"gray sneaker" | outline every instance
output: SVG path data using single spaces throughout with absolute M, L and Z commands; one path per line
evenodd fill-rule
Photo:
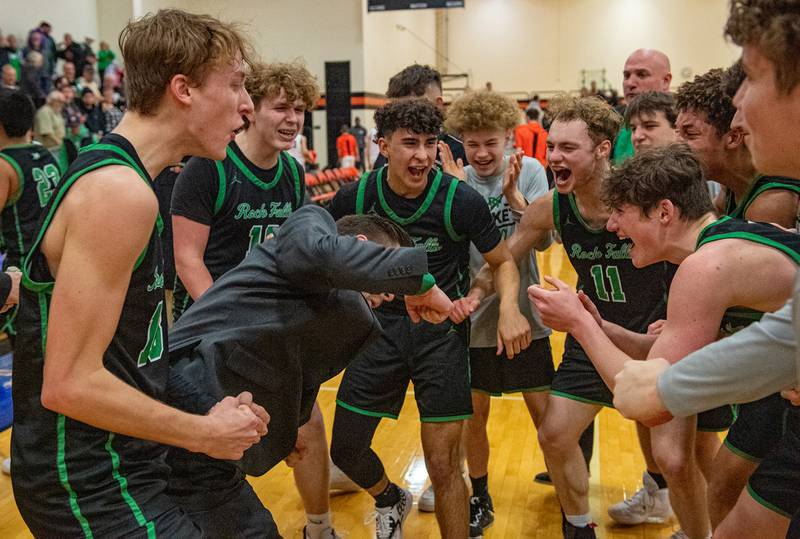
M 376 539 L 402 539 L 402 524 L 410 512 L 413 502 L 413 497 L 411 493 L 404 489 L 399 489 L 401 494 L 400 499 L 395 505 L 384 508 L 376 508 Z
M 636 525 L 644 523 L 662 523 L 668 520 L 672 513 L 668 489 L 659 489 L 656 483 L 649 474 L 645 471 L 643 475 L 643 486 L 631 497 L 609 507 L 608 512 L 609 516 L 617 523 L 625 525 Z

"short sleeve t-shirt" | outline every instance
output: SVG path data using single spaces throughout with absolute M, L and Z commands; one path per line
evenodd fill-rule
M 466 183 L 475 189 L 484 199 L 503 238 L 509 238 L 514 231 L 517 223 L 502 191 L 504 174 L 510 157 L 505 157 L 501 170 L 496 176 L 484 177 L 478 176 L 472 166 L 465 167 Z M 546 338 L 551 332 L 542 322 L 537 312 L 531 306 L 526 289 L 533 284 L 539 284 L 539 276 L 535 252 L 531 251 L 520 263 L 520 283 L 519 300 L 520 310 L 531 325 L 533 339 Z M 499 316 L 499 299 L 496 294 L 485 299 L 471 317 L 472 323 L 471 330 L 470 347 L 495 347 L 497 339 L 497 324 Z M 535 158 L 523 157 L 517 188 L 529 203 L 548 192 L 548 182 L 544 168 Z M 470 251 L 470 273 L 473 278 L 485 263 L 482 255 L 473 247 Z

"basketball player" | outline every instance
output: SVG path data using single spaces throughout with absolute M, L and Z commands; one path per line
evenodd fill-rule
M 443 538 L 468 536 L 467 491 L 460 472 L 459 446 L 463 423 L 472 413 L 469 383 L 468 324 L 413 325 L 399 302 L 389 302 L 376 312 L 386 334 L 348 366 L 339 389 L 330 453 L 336 466 L 376 499 L 378 538 L 402 537 L 402 523 L 412 506 L 411 494 L 389 481 L 379 458 L 369 446 L 382 417 L 396 418 L 403 403 L 409 379 L 413 381 L 422 425 L 421 429 L 426 465 L 437 495 L 436 515 Z M 457 299 L 469 290 L 469 246 L 472 242 L 494 270 L 500 294 L 500 317 L 496 339 L 497 351 L 512 357 L 528 346 L 531 328 L 518 309 L 518 272 L 483 198 L 475 190 L 433 166 L 443 116 L 437 107 L 424 98 L 395 100 L 375 112 L 381 151 L 389 163 L 339 191 L 330 206 L 334 217 L 352 214 L 373 213 L 390 218 L 405 229 L 417 246 L 426 248 L 431 272 L 451 299 Z
M 677 122 L 678 139 L 688 144 L 700 161 L 708 178 L 716 181 L 725 187 L 725 196 L 720 198 L 715 205 L 723 215 L 755 221 L 775 223 L 787 228 L 795 227 L 800 181 L 785 177 L 760 175 L 753 164 L 751 154 L 745 144 L 745 132 L 730 125 L 736 111 L 732 99 L 746 76 L 739 62 L 726 70 L 714 69 L 682 85 L 676 95 L 677 105 L 679 112 Z
M 451 320 L 459 323 L 469 315 L 471 319 L 469 352 L 473 415 L 466 423 L 465 447 L 472 489 L 470 501 L 470 537 L 482 537 L 483 531 L 494 522 L 494 510 L 488 487 L 489 442 L 486 429 L 490 408 L 490 397 L 508 393 L 521 393 L 533 422 L 538 428 L 544 416 L 547 394 L 554 373 L 549 338 L 550 332 L 532 311 L 526 294 L 521 293 L 517 303 L 532 328 L 532 344 L 510 360 L 496 354 L 496 342 L 499 301 L 495 295 L 481 302 L 471 298 L 458 299 Z M 456 133 L 461 137 L 470 165 L 458 168 L 446 144 L 438 143 L 444 170 L 464 180 L 483 196 L 504 239 L 510 236 L 528 204 L 549 191 L 545 170 L 535 158 L 524 156 L 521 150 L 511 156 L 504 156 L 505 143 L 511 138 L 519 116 L 518 106 L 512 99 L 493 92 L 476 92 L 465 95 L 450 104 L 445 124 L 448 132 Z M 539 281 L 535 253 L 531 252 L 520 264 L 521 289 Z M 484 264 L 483 256 L 472 246 L 470 252 L 470 271 L 474 276 Z M 550 238 L 546 237 L 544 243 L 536 248 L 545 249 Z
M 597 300 L 598 308 L 617 323 L 639 332 L 645 332 L 649 324 L 665 315 L 664 297 L 674 270 L 663 263 L 639 270 L 633 267 L 629 257 L 630 243 L 605 230 L 609 212 L 599 195 L 603 179 L 608 172 L 611 143 L 621 124 L 621 118 L 604 102 L 596 98 L 563 98 L 551 104 L 553 119 L 548 138 L 549 162 L 555 176 L 555 189 L 529 206 L 509 243 L 516 260 L 527 252 L 542 238 L 555 230 L 559 232 L 570 260 L 578 275 L 579 287 Z M 564 513 L 563 530 L 564 537 L 595 537 L 588 502 L 588 473 L 578 443 L 579 437 L 603 406 L 612 407 L 612 394 L 576 340 L 568 335 L 564 356 L 552 383 L 544 421 L 537 434 Z M 487 280 L 480 274 L 475 285 L 488 292 Z
M 676 416 L 688 415 L 723 402 L 749 402 L 798 383 L 796 349 L 798 287 L 793 301 L 777 312 L 729 337 L 693 353 L 670 368 L 664 360 L 627 363 L 618 377 L 616 401 L 625 415 L 646 421 L 663 420 L 665 407 Z M 742 60 L 746 78 L 733 101 L 738 110 L 732 125 L 743 130 L 757 170 L 771 176 L 800 177 L 800 163 L 797 157 L 798 131 L 787 128 L 800 122 L 800 81 L 798 77 L 797 34 L 786 30 L 800 25 L 800 7 L 794 0 L 771 2 L 754 0 L 732 2 L 725 33 L 744 49 Z M 796 407 L 789 407 L 782 445 L 761 462 L 731 511 L 714 533 L 720 538 L 769 538 L 796 537 L 795 530 L 787 531 L 790 516 L 800 507 L 800 492 L 795 470 L 800 469 L 800 414 Z
M 42 145 L 31 141 L 34 112 L 33 104 L 27 96 L 18 90 L 1 90 L 0 95 L 0 207 L 2 211 L 2 249 L 4 253 L 3 268 L 6 272 L 10 267 L 21 268 L 22 262 L 34 240 L 40 215 L 60 180 L 60 171 L 54 158 Z M 3 329 L 11 338 L 15 335 L 14 322 L 16 314 L 16 309 L 6 317 Z
M 664 357 L 675 363 L 688 353 L 716 340 L 719 333 L 728 334 L 749 324 L 765 312 L 777 310 L 790 296 L 800 258 L 800 237 L 772 226 L 736 220 L 727 217 L 717 220 L 704 187 L 704 179 L 699 163 L 687 146 L 677 144 L 639 154 L 611 174 L 604 188 L 604 198 L 613 210 L 608 227 L 622 237 L 633 240 L 632 259 L 638 268 L 665 260 L 681 265 L 670 289 L 667 318 L 649 353 L 649 357 Z M 556 329 L 566 329 L 582 343 L 605 380 L 613 387 L 615 376 L 629 357 L 616 343 L 650 340 L 650 336 L 616 333 L 612 339 L 605 335 L 602 319 L 583 307 L 580 297 L 556 279 L 550 279 L 559 289 L 554 292 L 531 286 L 529 293 L 547 324 Z M 677 419 L 651 429 L 654 454 L 668 453 L 674 459 L 685 438 L 692 440 L 695 420 L 693 416 L 687 419 Z M 708 536 L 708 524 L 693 531 L 682 521 L 685 535 L 691 538 Z M 687 485 L 668 479 L 674 507 L 683 501 L 672 492 Z M 709 282 L 725 282 L 731 286 L 709 286 Z
M 115 131 L 77 158 L 50 197 L 41 228 L 24 261 L 24 288 L 19 319 L 18 363 L 26 366 L 16 372 L 13 390 L 15 416 L 12 437 L 12 479 L 17 507 L 34 536 L 198 536 L 199 528 L 164 492 L 169 472 L 165 462 L 167 444 L 225 459 L 237 459 L 266 432 L 266 414 L 245 395 L 222 399 L 208 415 L 193 415 L 167 406 L 169 362 L 166 358 L 163 267 L 159 237 L 158 205 L 150 179 L 186 154 L 222 159 L 226 147 L 243 124 L 242 115 L 252 114 L 252 103 L 243 86 L 247 47 L 241 35 L 232 27 L 212 18 L 171 9 L 128 23 L 119 39 L 126 67 L 128 111 Z
M 287 218 L 304 203 L 306 196 L 304 168 L 287 152 L 303 129 L 305 112 L 313 107 L 320 95 L 314 76 L 303 65 L 279 63 L 271 64 L 255 63 L 244 82 L 255 108 L 252 120 L 228 147 L 226 159 L 220 161 L 198 158 L 191 159 L 179 177 L 173 192 L 172 207 L 176 268 L 179 279 L 175 290 L 175 317 L 180 317 L 193 298 L 200 297 L 216 279 L 240 263 L 251 250 L 269 236 L 274 235 Z M 310 421 L 301 428 L 299 435 L 308 449 L 306 457 L 294 467 L 294 475 L 307 515 L 306 532 L 311 539 L 331 536 L 327 482 L 328 474 L 328 448 L 321 411 L 315 405 Z
M 800 181 L 785 177 L 760 175 L 753 164 L 751 154 L 745 144 L 745 132 L 739 127 L 730 125 L 736 111 L 732 99 L 746 76 L 739 62 L 727 70 L 713 69 L 682 85 L 677 93 L 678 115 L 678 137 L 689 145 L 702 164 L 707 177 L 715 180 L 725 187 L 725 196 L 720 196 L 716 205 L 723 214 L 752 221 L 775 223 L 787 228 L 795 227 L 800 189 Z M 756 466 L 779 441 L 782 435 L 785 409 L 783 400 L 777 392 L 770 396 L 738 407 L 736 420 L 714 460 L 709 485 L 708 499 L 712 527 L 716 527 L 733 507 Z

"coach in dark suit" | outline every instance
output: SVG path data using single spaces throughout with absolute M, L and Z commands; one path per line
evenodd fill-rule
M 248 450 L 242 460 L 234 464 L 175 449 L 169 453 L 174 472 L 169 490 L 210 535 L 248 535 L 247 518 L 243 518 L 242 507 L 247 506 L 257 516 L 268 517 L 244 478 L 244 474 L 261 475 L 290 454 L 295 445 L 298 427 L 308 421 L 320 384 L 336 375 L 365 347 L 380 335 L 382 327 L 370 309 L 402 293 L 412 318 L 441 322 L 453 306 L 427 271 L 426 251 L 414 248 L 404 231 L 389 221 L 373 216 L 350 216 L 337 223 L 321 208 L 307 205 L 293 214 L 281 227 L 275 238 L 256 246 L 239 266 L 219 278 L 177 322 L 169 334 L 170 356 L 173 363 L 172 404 L 202 414 L 225 395 L 251 392 L 255 403 L 265 408 L 271 417 L 268 434 Z M 254 517 L 250 522 L 263 536 L 266 523 Z M 235 511 L 228 515 L 225 506 Z

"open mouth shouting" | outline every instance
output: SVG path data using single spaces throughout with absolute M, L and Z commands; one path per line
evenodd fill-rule
M 407 169 L 410 176 L 414 178 L 415 180 L 419 180 L 425 177 L 425 173 L 428 167 L 420 166 L 409 166 Z
M 552 171 L 553 171 L 555 184 L 557 188 L 566 188 L 570 183 L 572 176 L 571 169 L 564 167 L 551 167 Z

